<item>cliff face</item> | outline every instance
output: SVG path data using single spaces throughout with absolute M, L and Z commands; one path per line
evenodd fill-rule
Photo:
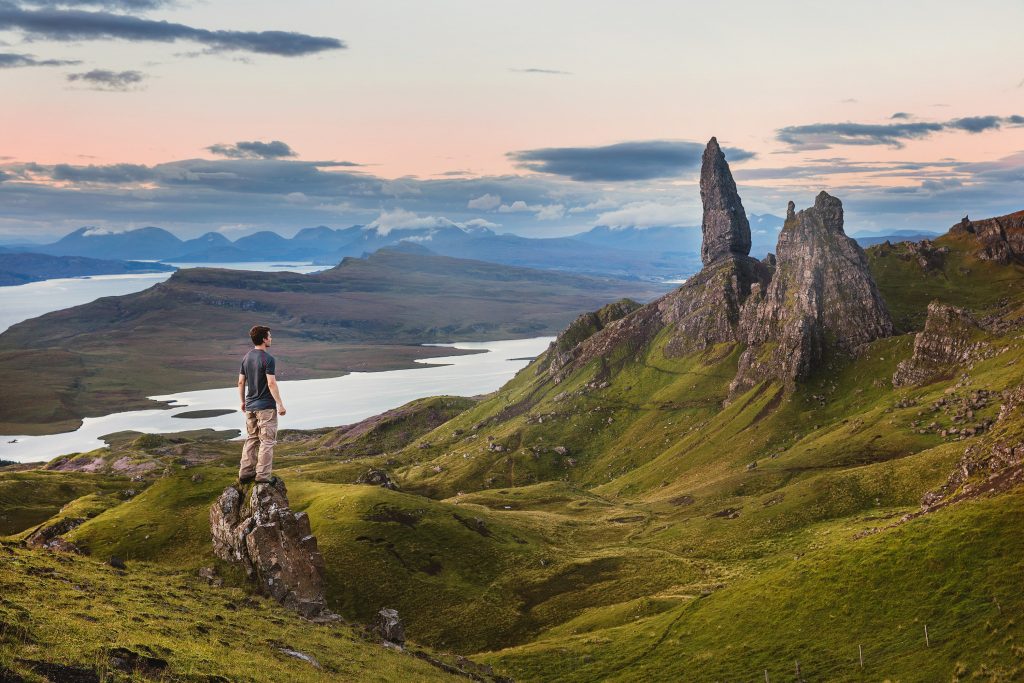
M 893 334 L 893 322 L 869 270 L 865 252 L 844 233 L 842 202 L 822 191 L 811 208 L 797 212 L 791 201 L 775 254 L 761 261 L 749 257 L 750 230 L 732 174 L 716 140 L 712 137 L 704 153 L 700 183 L 704 212 L 702 256 L 704 268 L 676 291 L 602 326 L 585 316 L 576 321 L 589 332 L 574 345 L 567 334 L 560 338 L 551 366 L 559 380 L 596 357 L 608 357 L 613 350 L 641 351 L 665 328 L 670 329 L 664 351 L 668 357 L 685 355 L 721 343 L 746 344 L 731 391 L 734 396 L 765 380 L 779 380 L 789 388 L 808 376 L 831 351 L 850 353 L 865 343 Z
M 949 230 L 952 234 L 973 235 L 979 244 L 979 248 L 975 255 L 980 259 L 996 261 L 1005 264 L 1015 261 L 1024 261 L 1024 210 L 1007 215 L 976 221 L 972 221 L 967 217 Z
M 893 334 L 893 323 L 870 272 L 864 251 L 843 231 L 843 208 L 839 199 L 822 192 L 816 198 L 814 206 L 796 213 L 791 201 L 777 247 L 777 265 L 771 281 L 763 296 L 752 297 L 744 308 L 741 323 L 743 340 L 748 346 L 740 361 L 739 370 L 732 387 L 733 393 L 744 391 L 763 379 L 778 378 L 791 388 L 796 381 L 807 377 L 830 350 L 850 353 L 862 344 Z

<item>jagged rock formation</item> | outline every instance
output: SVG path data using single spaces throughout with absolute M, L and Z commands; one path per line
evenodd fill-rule
M 582 343 L 607 326 L 641 307 L 639 303 L 629 299 L 623 299 L 606 305 L 597 311 L 584 313 L 577 317 L 552 343 L 548 368 L 549 374 L 559 381 L 563 375 L 563 370 L 572 364 Z
M 1024 261 L 1024 210 L 1007 215 L 972 222 L 966 215 L 962 221 L 951 228 L 950 232 L 957 235 L 973 235 L 981 247 L 975 254 L 979 259 L 996 261 L 1005 264 L 1015 261 Z
M 751 247 L 751 236 L 749 223 L 728 165 L 715 137 L 711 137 L 703 154 L 700 181 L 700 191 L 703 207 L 702 231 L 703 235 L 701 254 L 703 264 L 707 265 L 720 258 L 733 254 L 747 257 Z
M 922 385 L 952 377 L 954 373 L 982 355 L 988 345 L 977 338 L 982 329 L 976 319 L 967 310 L 935 302 L 928 305 L 928 313 L 924 329 L 915 336 L 913 357 L 900 362 L 893 376 L 893 386 Z
M 774 265 L 774 256 L 761 261 L 750 257 L 750 228 L 732 174 L 716 139 L 712 138 L 705 149 L 700 184 L 704 210 L 702 256 L 705 267 L 676 290 L 645 306 L 629 311 L 603 326 L 593 325 L 590 313 L 580 317 L 556 342 L 549 370 L 558 381 L 595 358 L 607 358 L 617 349 L 624 355 L 644 350 L 661 329 L 672 327 L 672 333 L 664 348 L 668 356 L 680 356 L 721 343 L 735 343 L 742 339 L 739 328 L 742 307 L 752 292 L 759 292 L 768 285 Z
M 776 270 L 763 297 L 752 296 L 742 311 L 741 328 L 747 347 L 740 360 L 737 376 L 732 385 L 732 394 L 743 392 L 764 379 L 779 378 L 790 388 L 799 380 L 806 378 L 829 351 L 852 352 L 863 344 L 893 334 L 893 324 L 886 306 L 871 275 L 864 251 L 843 231 L 843 208 L 839 199 L 821 191 L 811 208 L 796 212 L 793 203 L 789 203 L 786 220 L 778 241 Z
M 863 344 L 893 334 L 893 322 L 869 270 L 864 251 L 844 233 L 842 202 L 822 191 L 812 207 L 797 213 L 791 201 L 775 253 L 760 261 L 749 256 L 750 230 L 732 175 L 716 140 L 712 138 L 705 151 L 701 177 L 701 194 L 704 205 L 703 269 L 677 290 L 608 323 L 596 324 L 596 314 L 581 316 L 554 344 L 548 369 L 557 382 L 594 359 L 626 358 L 645 351 L 658 333 L 669 327 L 663 353 L 670 357 L 683 356 L 721 343 L 746 344 L 730 394 L 736 395 L 767 379 L 780 380 L 791 390 L 797 381 L 807 377 L 830 352 L 852 353 Z
M 242 563 L 249 577 L 266 593 L 287 607 L 311 619 L 333 618 L 326 606 L 323 589 L 324 564 L 306 514 L 291 512 L 284 482 L 277 478 L 273 483 L 255 485 L 243 501 L 243 492 L 234 486 L 226 488 L 210 510 L 211 531 L 215 555 L 227 561 Z

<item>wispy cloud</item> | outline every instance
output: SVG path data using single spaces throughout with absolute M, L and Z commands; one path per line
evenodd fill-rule
M 440 179 L 389 179 L 351 170 L 349 162 L 300 160 L 287 157 L 186 159 L 156 164 L 39 164 L 0 159 L 0 235 L 53 238 L 86 224 L 114 230 L 146 224 L 167 226 L 189 237 L 228 225 L 241 225 L 240 232 L 270 229 L 286 232 L 302 225 L 369 225 L 385 230 L 411 226 L 441 229 L 447 226 L 491 228 L 496 217 L 503 231 L 524 235 L 546 236 L 572 234 L 602 224 L 615 227 L 688 226 L 700 224 L 700 204 L 696 178 L 632 184 L 580 183 L 558 175 L 536 174 Z M 944 229 L 965 213 L 980 217 L 1005 214 L 1020 209 L 1020 189 L 1024 180 L 1024 152 L 985 163 L 967 163 L 954 160 L 883 162 L 853 161 L 831 155 L 783 168 L 747 168 L 747 163 L 734 169 L 747 210 L 781 215 L 789 198 L 804 206 L 823 188 L 843 199 L 850 229 Z
M 543 68 L 513 68 L 509 71 L 520 73 L 534 74 L 551 75 L 572 75 L 572 72 L 560 70 Z
M 122 71 L 115 71 L 100 69 L 96 69 L 81 73 L 72 73 L 65 76 L 69 82 L 80 82 L 92 89 L 106 91 L 127 91 L 139 88 L 146 77 L 143 73 L 134 70 Z
M 298 155 L 287 143 L 277 140 L 268 142 L 254 141 L 241 141 L 231 144 L 218 143 L 210 146 L 205 149 L 219 156 L 237 159 L 273 159 L 294 157 Z M 350 162 L 346 162 L 350 165 L 357 165 Z
M 621 143 L 606 146 L 549 148 L 512 152 L 507 155 L 517 166 L 534 171 L 563 176 L 579 181 L 622 181 L 645 180 L 681 176 L 699 167 L 705 144 L 685 141 L 653 140 Z M 725 150 L 727 158 L 733 163 L 754 157 L 752 152 L 734 148 Z
M 345 43 L 339 39 L 282 31 L 247 31 L 202 29 L 182 24 L 102 11 L 85 11 L 74 9 L 53 9 L 48 6 L 35 10 L 23 8 L 6 0 L 0 0 L 0 30 L 17 30 L 31 38 L 42 38 L 58 41 L 104 40 L 117 39 L 132 41 L 174 42 L 181 40 L 195 42 L 217 51 L 240 51 L 293 57 L 346 48 Z
M 38 59 L 33 55 L 29 54 L 11 53 L 0 53 L 0 69 L 32 67 L 49 67 L 77 65 L 82 63 L 77 60 L 43 59 Z
M 175 0 L 23 0 L 23 4 L 39 7 L 54 8 L 101 7 L 101 8 L 131 11 L 145 11 L 176 4 Z
M 976 133 L 1003 127 L 1024 125 L 1024 117 L 1018 115 L 1004 116 L 987 115 L 958 118 L 939 122 L 907 122 L 871 124 L 849 122 L 835 123 L 819 123 L 784 127 L 776 131 L 776 138 L 794 149 L 812 150 L 841 145 L 885 145 L 898 148 L 903 146 L 906 141 L 925 138 L 942 131 L 957 130 Z M 891 118 L 905 118 L 901 112 Z

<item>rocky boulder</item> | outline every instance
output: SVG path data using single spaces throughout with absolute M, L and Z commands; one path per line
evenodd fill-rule
M 383 608 L 379 610 L 371 630 L 384 642 L 400 646 L 404 645 L 405 641 L 405 635 L 404 626 L 396 609 Z
M 814 206 L 798 212 L 790 201 L 785 224 L 780 234 L 776 254 L 777 264 L 769 286 L 747 299 L 741 315 L 741 334 L 748 347 L 740 359 L 738 373 L 731 387 L 732 394 L 741 393 L 765 378 L 781 379 L 790 389 L 798 381 L 807 377 L 830 351 L 850 353 L 865 343 L 893 334 L 893 322 L 870 272 L 866 256 L 858 244 L 844 234 L 842 201 L 822 191 L 816 198 Z
M 272 483 L 255 484 L 246 497 L 244 490 L 233 486 L 225 489 L 209 512 L 214 553 L 225 561 L 240 563 L 262 592 L 272 597 L 285 606 L 310 619 L 333 618 L 326 606 L 323 589 L 324 562 L 318 549 L 316 537 L 312 535 L 308 516 L 304 513 L 295 513 L 290 509 L 285 485 L 279 478 Z
M 703 154 L 700 181 L 700 193 L 703 206 L 703 216 L 702 227 L 703 237 L 701 253 L 702 261 L 706 266 L 720 258 L 732 255 L 748 256 L 751 248 L 751 236 L 749 223 L 728 164 L 716 138 L 712 136 Z
M 924 329 L 915 336 L 913 357 L 900 362 L 893 376 L 893 386 L 922 385 L 952 377 L 954 373 L 983 355 L 988 345 L 978 337 L 984 332 L 976 319 L 967 310 L 935 302 L 928 305 L 928 313 Z

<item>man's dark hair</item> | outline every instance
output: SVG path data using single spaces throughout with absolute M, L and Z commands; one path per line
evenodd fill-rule
M 263 343 L 270 334 L 271 330 L 268 326 L 257 325 L 252 327 L 249 333 L 253 344 L 258 346 Z

